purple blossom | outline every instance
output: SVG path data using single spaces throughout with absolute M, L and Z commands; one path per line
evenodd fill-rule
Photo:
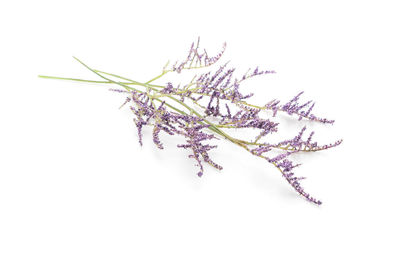
M 296 177 L 294 174 L 293 169 L 299 165 L 293 165 L 291 161 L 284 159 L 276 165 L 282 172 L 283 177 L 287 180 L 290 185 L 301 195 L 307 199 L 309 201 L 318 205 L 322 205 L 322 202 L 313 197 L 309 194 L 304 191 L 304 190 L 301 186 L 299 181 L 305 178 L 303 177 Z
M 228 66 L 229 61 L 222 65 L 214 71 L 207 71 L 196 76 L 182 86 L 167 82 L 162 85 L 153 83 L 169 72 L 181 73 L 182 70 L 202 69 L 217 63 L 224 54 L 226 45 L 214 56 L 209 56 L 205 49 L 200 49 L 198 40 L 196 44 L 192 43 L 186 58 L 181 61 L 177 61 L 171 68 L 164 67 L 162 74 L 147 82 L 135 82 L 130 79 L 92 69 L 78 59 L 78 61 L 92 72 L 103 79 L 105 83 L 115 84 L 126 90 L 112 89 L 112 91 L 127 95 L 123 106 L 128 103 L 134 116 L 133 120 L 137 128 L 139 143 L 143 145 L 142 127 L 152 127 L 153 143 L 160 149 L 164 149 L 164 145 L 160 139 L 160 132 L 178 136 L 186 141 L 176 147 L 190 151 L 189 157 L 195 160 L 199 170 L 197 174 L 200 178 L 203 175 L 206 163 L 219 170 L 223 168 L 209 157 L 209 151 L 218 147 L 207 142 L 211 140 L 225 139 L 258 157 L 262 158 L 277 168 L 293 189 L 310 202 L 320 205 L 321 202 L 305 192 L 299 182 L 305 178 L 295 176 L 294 169 L 301 164 L 294 165 L 290 159 L 293 154 L 301 152 L 314 152 L 329 149 L 340 145 L 343 140 L 338 140 L 330 144 L 321 145 L 313 140 L 314 132 L 306 133 L 308 127 L 304 126 L 294 137 L 284 138 L 274 143 L 270 141 L 269 137 L 278 131 L 277 113 L 282 112 L 299 118 L 297 119 L 333 124 L 334 120 L 318 117 L 311 113 L 316 103 L 312 101 L 299 102 L 303 92 L 299 93 L 286 103 L 282 103 L 278 100 L 273 100 L 263 106 L 252 105 L 249 100 L 255 93 L 243 94 L 241 90 L 242 85 L 249 79 L 257 76 L 276 73 L 272 70 L 249 69 L 245 74 L 236 74 L 236 68 Z M 245 139 L 240 139 L 233 133 L 228 133 L 227 129 L 231 130 L 246 129 L 249 133 Z M 130 82 L 124 83 L 112 80 L 107 76 L 118 77 Z M 272 111 L 272 117 L 265 116 L 264 111 Z
M 210 140 L 216 137 L 212 134 L 207 134 L 201 131 L 202 129 L 210 127 L 207 125 L 197 125 L 199 126 L 188 128 L 184 128 L 184 135 L 186 138 L 186 144 L 178 144 L 178 148 L 191 149 L 192 153 L 188 156 L 195 159 L 200 169 L 197 175 L 200 177 L 202 176 L 204 171 L 202 161 L 201 163 L 201 158 L 206 162 L 221 171 L 222 167 L 211 160 L 207 152 L 212 149 L 218 147 L 215 145 L 203 144 L 201 141 Z
M 321 118 L 311 114 L 312 109 L 313 109 L 315 104 L 311 100 L 306 102 L 307 103 L 300 104 L 299 101 L 300 96 L 305 92 L 300 92 L 300 93 L 290 100 L 290 101 L 283 105 L 280 105 L 280 101 L 278 100 L 273 100 L 265 105 L 265 109 L 274 111 L 273 112 L 273 116 L 275 117 L 278 111 L 282 111 L 285 112 L 290 115 L 296 115 L 299 117 L 298 120 L 303 120 L 301 119 L 306 118 L 312 121 L 317 121 L 321 123 L 326 123 L 333 124 L 335 120 L 329 120 L 325 118 Z

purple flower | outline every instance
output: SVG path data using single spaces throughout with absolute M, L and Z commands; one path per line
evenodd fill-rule
M 262 70 L 258 67 L 249 70 L 244 74 L 237 74 L 235 67 L 229 67 L 227 62 L 213 71 L 204 72 L 197 75 L 182 85 L 176 85 L 171 81 L 155 84 L 156 81 L 170 72 L 180 73 L 184 70 L 202 69 L 217 63 L 225 53 L 226 43 L 215 56 L 210 56 L 205 49 L 200 49 L 199 40 L 192 44 L 186 58 L 173 64 L 170 68 L 166 64 L 161 74 L 146 82 L 139 82 L 116 75 L 92 69 L 77 59 L 85 67 L 104 80 L 99 82 L 117 85 L 125 89 L 112 89 L 112 91 L 127 95 L 123 106 L 128 103 L 134 116 L 133 120 L 137 128 L 139 143 L 143 145 L 142 127 L 152 127 L 153 142 L 160 150 L 165 148 L 160 139 L 160 132 L 183 137 L 185 142 L 176 146 L 190 151 L 189 157 L 195 160 L 199 170 L 197 174 L 200 178 L 204 172 L 204 162 L 219 170 L 223 168 L 209 157 L 209 151 L 218 147 L 207 143 L 211 140 L 225 139 L 238 146 L 255 156 L 262 158 L 277 168 L 293 189 L 310 202 L 320 205 L 321 202 L 305 192 L 299 182 L 305 178 L 295 176 L 294 169 L 301 164 L 292 165 L 291 155 L 301 152 L 314 152 L 332 148 L 342 144 L 342 139 L 330 144 L 319 145 L 314 139 L 314 131 L 306 134 L 307 126 L 300 129 L 297 135 L 272 142 L 270 136 L 277 132 L 279 124 L 276 117 L 279 111 L 289 115 L 293 115 L 300 120 L 305 120 L 333 124 L 334 121 L 312 114 L 315 104 L 312 100 L 300 103 L 301 92 L 285 103 L 275 99 L 262 106 L 251 104 L 250 99 L 255 93 L 244 94 L 241 87 L 248 79 L 262 75 L 276 73 L 272 70 Z M 235 131 L 245 129 L 249 132 L 242 140 L 237 136 Z M 114 81 L 114 77 L 127 82 Z M 272 113 L 272 117 L 268 117 L 267 111 Z
M 293 165 L 291 161 L 284 159 L 276 165 L 282 172 L 283 177 L 287 180 L 290 185 L 301 195 L 307 199 L 309 201 L 318 205 L 322 205 L 322 202 L 313 197 L 309 194 L 305 192 L 303 188 L 301 186 L 299 181 L 305 178 L 301 177 L 296 177 L 294 174 L 293 169 L 299 165 Z
M 270 102 L 265 105 L 265 109 L 270 110 L 272 110 L 274 114 L 272 115 L 275 117 L 277 112 L 280 111 L 286 112 L 287 114 L 291 115 L 295 114 L 299 117 L 298 120 L 303 120 L 301 119 L 306 118 L 312 121 L 317 121 L 322 123 L 326 123 L 333 124 L 335 120 L 329 120 L 325 118 L 321 118 L 311 114 L 312 109 L 313 109 L 315 104 L 311 100 L 305 103 L 301 104 L 300 105 L 299 100 L 300 96 L 305 92 L 300 92 L 300 93 L 290 100 L 290 101 L 283 105 L 280 105 L 280 101 L 278 100 L 274 100 Z

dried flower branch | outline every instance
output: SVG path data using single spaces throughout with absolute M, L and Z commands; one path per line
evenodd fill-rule
M 241 94 L 240 85 L 245 81 L 256 76 L 275 73 L 275 71 L 254 69 L 249 71 L 243 75 L 236 76 L 235 68 L 228 68 L 228 63 L 223 64 L 215 71 L 209 71 L 195 77 L 183 87 L 175 86 L 169 81 L 164 86 L 153 83 L 170 72 L 180 73 L 184 70 L 202 69 L 213 65 L 219 61 L 225 51 L 226 43 L 215 56 L 209 56 L 206 50 L 200 50 L 199 41 L 192 44 L 187 57 L 181 62 L 177 61 L 171 67 L 165 66 L 159 75 L 146 82 L 139 82 L 117 75 L 93 69 L 76 58 L 82 65 L 102 79 L 101 81 L 45 76 L 39 76 L 45 78 L 69 80 L 96 83 L 116 84 L 124 89 L 110 89 L 114 91 L 126 94 L 127 98 L 123 105 L 130 103 L 130 108 L 134 115 L 134 122 L 137 128 L 140 146 L 142 143 L 142 127 L 147 126 L 153 127 L 153 142 L 160 149 L 165 148 L 159 137 L 161 131 L 171 135 L 181 136 L 187 141 L 177 147 L 192 151 L 188 158 L 194 159 L 200 171 L 196 174 L 200 177 L 204 174 L 203 162 L 207 163 L 219 170 L 223 168 L 209 157 L 208 151 L 218 146 L 205 143 L 209 140 L 215 139 L 219 136 L 241 147 L 252 154 L 264 159 L 278 169 L 282 175 L 297 192 L 311 202 L 320 205 L 320 201 L 306 193 L 299 183 L 304 178 L 294 176 L 294 170 L 299 164 L 294 165 L 289 159 L 292 154 L 300 152 L 313 152 L 327 149 L 340 145 L 342 139 L 331 144 L 321 145 L 311 140 L 315 132 L 310 133 L 307 138 L 303 138 L 307 127 L 302 128 L 295 137 L 275 143 L 266 142 L 265 137 L 278 131 L 278 124 L 265 116 L 259 114 L 263 111 L 272 111 L 274 118 L 279 111 L 296 116 L 300 120 L 306 119 L 326 124 L 334 124 L 333 120 L 315 116 L 311 112 L 315 104 L 311 101 L 300 103 L 301 92 L 286 103 L 282 104 L 279 100 L 273 100 L 262 106 L 252 105 L 247 101 L 254 94 Z M 254 129 L 259 133 L 249 140 L 238 139 L 228 134 L 225 129 L 244 129 Z M 272 150 L 279 151 L 279 155 L 272 155 Z

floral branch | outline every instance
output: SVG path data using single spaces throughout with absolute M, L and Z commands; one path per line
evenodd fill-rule
M 240 90 L 241 85 L 248 79 L 258 76 L 276 73 L 272 70 L 249 69 L 245 74 L 237 75 L 235 68 L 228 68 L 228 62 L 220 66 L 217 70 L 206 72 L 194 77 L 182 87 L 176 86 L 171 82 L 160 84 L 153 83 L 171 72 L 179 73 L 190 70 L 207 68 L 218 63 L 225 51 L 226 45 L 214 56 L 210 56 L 205 49 L 200 49 L 199 39 L 196 44 L 192 43 L 187 57 L 182 61 L 176 61 L 170 68 L 168 62 L 160 74 L 146 82 L 140 82 L 124 77 L 91 68 L 80 60 L 74 57 L 77 61 L 103 80 L 92 80 L 47 76 L 38 76 L 43 78 L 69 80 L 97 84 L 113 84 L 118 86 L 122 89 L 111 89 L 112 91 L 126 94 L 127 98 L 121 107 L 129 104 L 134 117 L 139 139 L 139 144 L 143 146 L 142 137 L 142 128 L 148 126 L 153 127 L 152 135 L 154 144 L 160 149 L 165 149 L 160 139 L 160 133 L 164 132 L 169 135 L 182 136 L 187 141 L 176 147 L 190 150 L 189 158 L 194 159 L 199 170 L 197 174 L 200 178 L 204 173 L 204 162 L 219 170 L 223 168 L 209 157 L 209 150 L 216 149 L 218 145 L 210 145 L 207 141 L 223 138 L 239 146 L 248 152 L 267 161 L 279 170 L 282 175 L 292 188 L 310 202 L 320 205 L 320 201 L 305 192 L 299 182 L 305 178 L 295 176 L 294 170 L 300 164 L 293 164 L 289 156 L 299 152 L 314 152 L 332 148 L 342 144 L 342 139 L 330 144 L 319 145 L 313 138 L 314 131 L 304 138 L 307 127 L 303 127 L 295 137 L 280 141 L 276 143 L 271 143 L 265 140 L 268 136 L 278 132 L 279 123 L 273 121 L 279 111 L 291 115 L 295 115 L 299 121 L 303 120 L 314 121 L 331 125 L 335 121 L 311 114 L 315 105 L 314 101 L 300 102 L 302 91 L 286 103 L 282 103 L 278 100 L 273 100 L 261 106 L 251 104 L 247 100 L 255 94 L 243 94 Z M 251 129 L 258 132 L 254 137 L 247 140 L 238 139 L 225 131 L 234 129 Z M 272 117 L 261 116 L 262 111 L 272 111 Z M 278 151 L 279 155 L 272 155 L 272 150 Z

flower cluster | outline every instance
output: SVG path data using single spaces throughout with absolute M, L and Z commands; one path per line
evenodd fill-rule
M 219 61 L 225 51 L 225 45 L 215 56 L 209 56 L 206 50 L 200 50 L 199 41 L 191 45 L 188 55 L 182 62 L 177 61 L 170 69 L 167 64 L 159 75 L 147 82 L 139 82 L 113 74 L 92 69 L 78 59 L 78 61 L 95 74 L 104 80 L 99 81 L 43 76 L 41 77 L 72 80 L 77 81 L 105 83 L 118 85 L 124 89 L 111 89 L 128 95 L 124 104 L 129 104 L 134 116 L 134 121 L 137 128 L 139 142 L 142 146 L 142 128 L 148 126 L 153 128 L 153 142 L 160 149 L 165 148 L 159 137 L 161 132 L 182 137 L 186 141 L 177 147 L 191 151 L 189 157 L 194 159 L 199 169 L 197 176 L 202 176 L 204 172 L 204 162 L 221 171 L 222 167 L 210 158 L 209 151 L 218 147 L 208 142 L 214 139 L 225 139 L 241 147 L 247 152 L 263 159 L 277 168 L 292 188 L 310 202 L 320 205 L 320 201 L 306 193 L 300 183 L 304 177 L 295 176 L 295 169 L 299 164 L 294 165 L 290 158 L 292 154 L 300 152 L 313 152 L 328 149 L 339 145 L 342 141 L 321 145 L 312 139 L 315 132 L 310 133 L 305 137 L 306 127 L 302 128 L 296 136 L 274 143 L 267 141 L 266 137 L 278 131 L 279 123 L 274 121 L 279 111 L 289 115 L 293 115 L 300 120 L 314 121 L 326 124 L 334 124 L 333 120 L 316 116 L 312 113 L 315 103 L 311 101 L 300 103 L 301 92 L 286 103 L 282 103 L 278 100 L 273 100 L 262 106 L 251 104 L 248 99 L 255 94 L 242 94 L 240 87 L 245 81 L 256 76 L 274 74 L 273 70 L 250 69 L 244 74 L 236 74 L 236 69 L 228 66 L 228 62 L 212 71 L 208 71 L 194 77 L 183 86 L 177 86 L 170 82 L 164 82 L 164 85 L 154 83 L 170 72 L 180 73 L 184 70 L 200 69 L 212 66 Z M 242 139 L 235 137 L 228 133 L 232 129 L 248 129 L 256 132 L 253 137 Z M 272 117 L 265 116 L 264 111 L 272 111 Z
M 323 123 L 328 123 L 333 124 L 335 120 L 331 120 L 324 118 L 322 118 L 318 117 L 311 113 L 311 112 L 315 105 L 312 100 L 309 101 L 303 104 L 299 104 L 299 101 L 298 103 L 300 96 L 305 92 L 301 92 L 293 98 L 288 102 L 283 105 L 281 105 L 279 100 L 273 100 L 268 103 L 265 105 L 265 109 L 272 110 L 273 112 L 273 116 L 275 117 L 278 111 L 282 111 L 285 112 L 290 115 L 295 115 L 299 116 L 298 120 L 302 120 L 304 118 L 308 119 L 311 121 L 317 121 Z
M 189 69 L 205 67 L 209 66 L 215 63 L 220 59 L 224 52 L 226 47 L 226 43 L 223 44 L 223 48 L 222 49 L 217 55 L 213 56 L 210 57 L 205 49 L 201 50 L 200 50 L 199 46 L 200 42 L 200 38 L 198 38 L 197 45 L 193 42 L 189 51 L 189 53 L 187 57 L 184 61 L 180 62 L 176 61 L 171 70 L 176 72 L 179 73 L 184 69 Z M 166 65 L 165 68 L 167 67 Z

